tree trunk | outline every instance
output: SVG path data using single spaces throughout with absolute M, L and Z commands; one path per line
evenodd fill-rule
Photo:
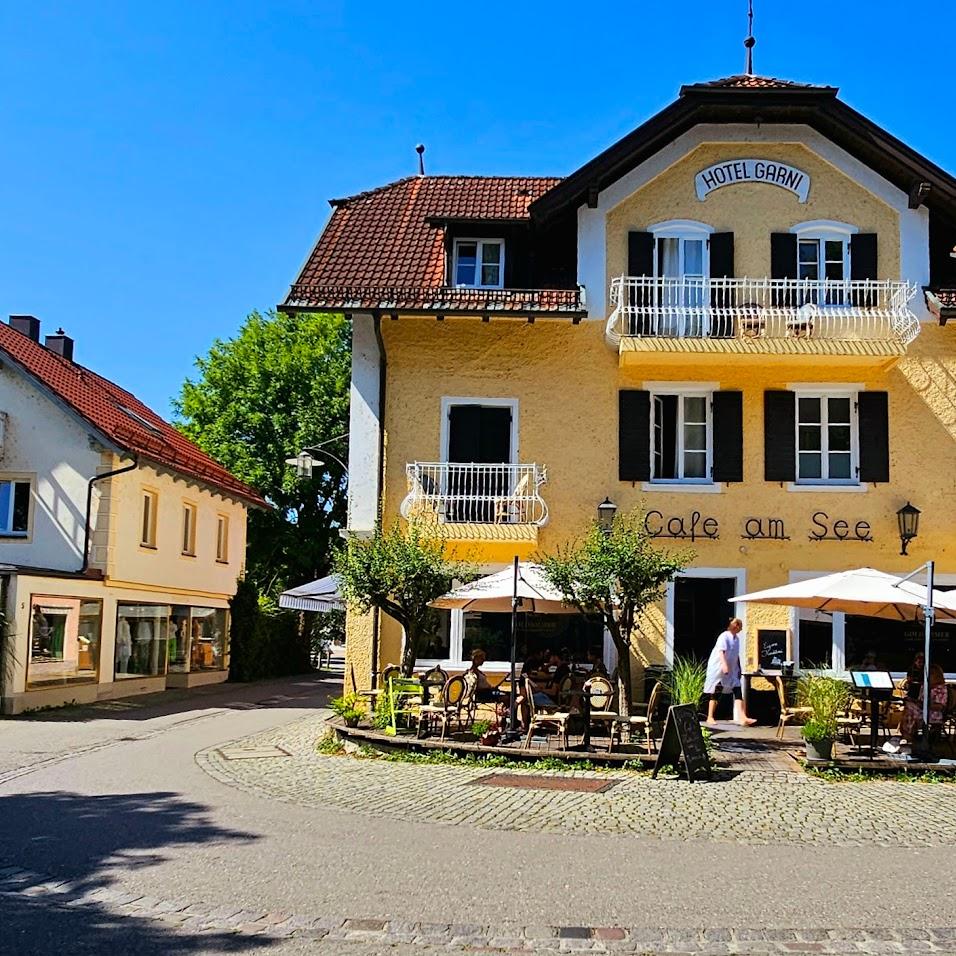
M 618 664 L 618 681 L 619 711 L 622 715 L 629 716 L 631 711 L 631 671 L 630 648 L 629 643 L 622 640 L 617 642 Z
M 407 678 L 412 676 L 417 657 L 418 637 L 418 633 L 416 629 L 410 626 L 406 626 L 404 630 L 400 663 L 402 675 Z

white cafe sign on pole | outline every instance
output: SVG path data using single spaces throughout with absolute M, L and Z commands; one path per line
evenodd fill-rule
M 784 163 L 760 159 L 736 159 L 714 164 L 698 172 L 695 177 L 695 186 L 697 198 L 702 201 L 713 191 L 722 187 L 744 183 L 764 183 L 774 185 L 792 192 L 802 204 L 807 201 L 811 183 L 810 176 L 802 170 Z

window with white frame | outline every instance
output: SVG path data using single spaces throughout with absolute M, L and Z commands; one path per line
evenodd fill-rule
M 652 394 L 652 481 L 664 481 L 711 482 L 712 442 L 711 397 L 709 393 Z
M 149 489 L 143 489 L 142 494 L 141 532 L 140 539 L 141 546 L 152 549 L 156 549 L 156 538 L 158 493 Z
M 195 556 L 196 552 L 196 536 L 197 508 L 195 504 L 188 502 L 183 502 L 182 525 L 182 554 L 188 556 Z
M 712 229 L 705 224 L 687 220 L 675 220 L 650 227 L 654 238 L 654 266 L 657 291 L 657 305 L 661 310 L 658 320 L 657 334 L 701 335 L 704 331 L 705 313 L 705 291 L 706 279 L 709 275 L 709 239 Z
M 15 537 L 25 537 L 29 532 L 31 485 L 30 480 L 0 480 L 0 535 Z
M 858 478 L 858 449 L 856 396 L 849 393 L 838 394 L 798 392 L 796 396 L 797 458 L 797 481 L 807 483 L 828 483 L 855 484 Z
M 504 281 L 504 241 L 500 239 L 456 239 L 454 246 L 453 269 L 454 285 L 462 287 L 491 288 L 502 288 Z
M 810 301 L 818 305 L 840 305 L 846 302 L 846 291 L 841 285 L 834 285 L 850 278 L 850 238 L 857 231 L 855 227 L 842 223 L 816 221 L 795 226 L 793 231 L 797 233 L 797 277 L 808 285 L 802 291 L 803 304 Z
M 227 563 L 229 552 L 229 516 L 219 514 L 217 518 L 216 561 L 220 563 Z

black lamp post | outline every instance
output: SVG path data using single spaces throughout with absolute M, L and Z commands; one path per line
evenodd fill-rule
M 908 501 L 905 505 L 897 511 L 900 538 L 901 542 L 901 555 L 906 555 L 909 542 L 918 535 L 919 521 L 921 512 Z
M 609 534 L 612 529 L 614 519 L 618 508 L 607 496 L 597 507 L 598 521 L 598 525 L 605 534 Z

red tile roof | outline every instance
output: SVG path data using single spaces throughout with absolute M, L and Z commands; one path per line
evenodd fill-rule
M 64 358 L 6 324 L 0 323 L 0 353 L 7 356 L 70 407 L 93 427 L 120 448 L 207 484 L 228 495 L 257 506 L 267 506 L 266 501 L 255 490 L 239 480 L 129 392 L 86 368 Z
M 500 177 L 431 175 L 410 177 L 352 197 L 332 201 L 334 212 L 288 296 L 287 307 L 322 308 L 396 307 L 430 309 L 434 291 L 440 290 L 449 310 L 480 306 L 487 296 L 441 288 L 445 278 L 445 254 L 443 220 L 529 221 L 529 205 L 561 181 L 553 177 Z M 522 310 L 528 305 L 528 294 L 497 290 L 489 309 Z M 551 306 L 539 311 L 559 311 L 565 308 L 566 295 L 550 297 Z M 577 293 L 569 294 L 578 309 Z
M 834 89 L 831 87 L 821 86 L 813 84 L 751 74 L 738 74 L 714 80 L 687 85 L 682 89 L 746 89 L 750 90 L 771 89 L 800 89 L 811 90 Z

